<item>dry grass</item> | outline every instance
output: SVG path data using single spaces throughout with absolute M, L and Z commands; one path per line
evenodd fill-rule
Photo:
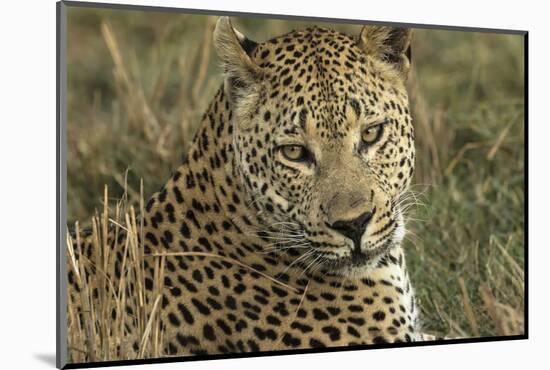
M 162 355 L 162 333 L 158 312 L 159 302 L 162 296 L 161 292 L 163 285 L 164 257 L 156 258 L 153 264 L 154 272 L 152 300 L 146 298 L 144 279 L 145 277 L 143 248 L 139 241 L 144 239 L 140 235 L 143 231 L 141 220 L 137 218 L 133 205 L 126 209 L 125 200 L 117 202 L 112 217 L 108 204 L 108 192 L 105 186 L 103 212 L 93 217 L 91 234 L 86 236 L 92 243 L 92 254 L 87 259 L 78 223 L 75 224 L 75 241 L 68 233 L 67 242 L 69 271 L 73 272 L 79 287 L 79 294 L 77 300 L 82 308 L 82 315 L 77 312 L 77 305 L 68 304 L 68 327 L 69 357 L 71 362 L 101 361 L 117 359 L 134 359 L 136 354 L 130 346 L 138 338 L 140 344 L 136 358 L 158 357 Z M 116 278 L 115 265 L 118 250 L 113 250 L 112 246 L 122 232 L 126 235 L 120 270 L 120 279 Z M 143 200 L 139 207 L 143 209 Z M 127 325 L 133 329 L 128 331 Z
M 220 70 L 211 46 L 211 34 L 215 17 L 71 9 L 69 15 L 68 205 L 70 225 L 80 220 L 93 229 L 94 255 L 89 261 L 83 258 L 70 258 L 70 266 L 81 283 L 81 301 L 89 308 L 80 316 L 69 306 L 70 361 L 111 359 L 120 345 L 122 358 L 130 358 L 124 320 L 132 321 L 140 340 L 139 355 L 162 357 L 162 331 L 158 324 L 154 300 L 145 303 L 143 287 L 143 269 L 137 235 L 142 231 L 135 210 L 142 208 L 144 198 L 157 190 L 181 161 L 203 112 L 221 81 Z M 422 308 L 426 330 L 440 337 L 473 337 L 523 333 L 524 291 L 524 159 L 523 44 L 519 36 L 510 36 L 429 30 L 417 30 L 413 46 L 413 56 L 416 67 L 410 80 L 410 95 L 416 129 L 417 158 L 414 189 L 421 204 L 409 213 L 409 234 L 405 246 L 412 277 Z M 299 22 L 240 19 L 234 23 L 253 39 L 262 40 L 303 25 Z M 112 283 L 114 254 L 110 252 L 105 232 L 110 225 L 116 232 L 128 232 L 122 278 L 116 284 Z M 163 258 L 158 255 L 155 259 L 155 285 L 157 290 L 162 277 Z M 69 256 L 83 256 L 77 231 L 75 250 L 71 250 L 73 241 L 68 236 Z M 339 25 L 340 30 L 356 33 L 359 27 Z M 132 315 L 121 309 L 127 304 L 132 307 Z M 121 313 L 114 319 L 110 316 L 113 309 Z M 109 194 L 103 191 L 105 184 L 110 188 Z M 93 265 L 98 273 L 89 275 Z

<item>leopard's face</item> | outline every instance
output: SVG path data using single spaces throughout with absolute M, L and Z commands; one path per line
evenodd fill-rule
M 288 254 L 309 271 L 318 271 L 351 275 L 360 275 L 373 266 L 394 246 L 399 244 L 404 234 L 403 219 L 399 203 L 411 180 L 414 164 L 414 138 L 404 80 L 391 64 L 366 53 L 351 37 L 329 30 L 315 28 L 289 34 L 254 47 L 249 53 L 251 61 L 257 66 L 262 76 L 244 94 L 234 100 L 235 122 L 234 145 L 236 156 L 235 162 L 253 207 L 257 210 L 263 225 L 263 234 L 279 250 Z

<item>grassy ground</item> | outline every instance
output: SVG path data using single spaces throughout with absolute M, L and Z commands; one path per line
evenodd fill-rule
M 517 36 L 426 30 L 417 30 L 413 44 L 414 73 L 411 79 L 411 97 L 416 124 L 417 162 L 414 190 L 419 193 L 419 206 L 410 213 L 410 234 L 405 245 L 413 281 L 420 299 L 427 332 L 443 336 L 487 336 L 513 333 L 502 322 L 506 314 L 519 318 L 523 315 L 524 213 L 524 162 L 523 39 Z M 103 209 L 103 186 L 107 183 L 112 199 L 120 199 L 126 184 L 130 203 L 138 204 L 141 177 L 146 197 L 161 186 L 181 160 L 201 115 L 222 79 L 211 42 L 215 18 L 194 15 L 158 14 L 125 11 L 69 9 L 68 36 L 68 218 L 71 225 L 77 220 L 86 225 L 96 209 Z M 235 18 L 234 24 L 252 38 L 260 41 L 298 27 L 303 23 Z M 340 25 L 332 28 L 357 33 L 360 27 Z

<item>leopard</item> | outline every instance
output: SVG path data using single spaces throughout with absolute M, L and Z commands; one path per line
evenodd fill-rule
M 145 301 L 154 301 L 154 258 L 163 257 L 163 279 L 158 302 L 165 355 L 184 356 L 327 348 L 424 341 L 418 305 L 406 265 L 403 241 L 406 231 L 402 200 L 412 183 L 415 160 L 414 131 L 406 85 L 411 63 L 411 28 L 365 24 L 357 36 L 314 25 L 258 43 L 245 36 L 225 16 L 218 19 L 212 37 L 223 71 L 223 81 L 205 112 L 182 164 L 171 174 L 166 184 L 147 201 L 142 216 L 143 228 L 138 241 L 143 254 Z M 122 231 L 110 246 L 117 251 L 116 269 L 120 270 L 126 235 Z M 73 273 L 69 272 L 69 297 L 76 299 L 78 289 Z M 138 351 L 139 338 L 131 346 Z

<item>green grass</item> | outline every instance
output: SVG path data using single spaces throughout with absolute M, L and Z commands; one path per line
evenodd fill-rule
M 498 317 L 491 316 L 479 290 L 484 283 L 489 288 L 497 301 L 514 309 L 519 315 L 523 316 L 524 212 L 524 161 L 523 40 L 517 36 L 511 36 L 426 30 L 416 33 L 417 88 L 424 101 L 412 110 L 425 121 L 417 126 L 417 138 L 418 160 L 417 181 L 426 192 L 422 199 L 424 206 L 416 208 L 411 217 L 419 220 L 410 222 L 410 227 L 416 236 L 406 245 L 413 282 L 419 295 L 428 331 L 451 336 L 488 336 L 507 333 L 499 329 Z M 466 291 L 477 323 L 471 324 L 464 310 L 464 297 L 459 284 L 459 278 L 464 279 Z M 430 144 L 425 138 L 433 138 Z
M 523 315 L 524 213 L 524 91 L 523 39 L 519 36 L 428 30 L 416 30 L 413 43 L 413 62 L 415 69 L 411 79 L 411 103 L 416 125 L 417 159 L 414 190 L 419 193 L 419 205 L 410 212 L 409 228 L 411 232 L 405 244 L 413 282 L 421 303 L 427 332 L 443 336 L 487 336 L 507 333 L 500 323 L 503 309 L 518 317 Z M 126 183 L 130 202 L 138 202 L 140 177 L 144 179 L 145 197 L 162 186 L 185 152 L 203 112 L 221 81 L 221 73 L 211 42 L 214 17 L 109 10 L 69 9 L 68 36 L 68 220 L 71 225 L 77 220 L 85 225 L 96 209 L 102 209 L 103 185 L 107 184 L 114 199 L 121 198 Z M 302 26 L 299 22 L 234 19 L 235 26 L 254 39 L 260 41 Z M 340 25 L 333 27 L 343 31 L 357 33 L 360 27 Z

